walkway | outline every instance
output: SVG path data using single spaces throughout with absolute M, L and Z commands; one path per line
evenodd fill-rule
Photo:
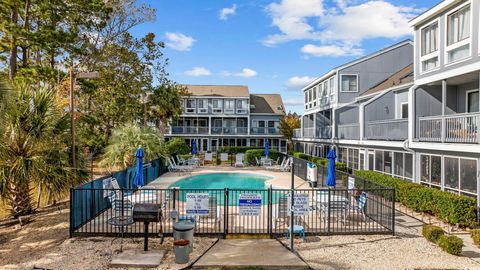
M 276 240 L 270 239 L 228 239 L 220 241 L 214 246 L 197 262 L 193 265 L 193 269 L 236 269 L 240 268 L 265 269 L 308 269 L 308 265 L 297 256 L 291 252 Z

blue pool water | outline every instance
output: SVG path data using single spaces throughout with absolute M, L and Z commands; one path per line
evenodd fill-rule
M 217 199 L 217 204 L 224 205 L 225 196 L 224 195 L 224 189 L 226 188 L 230 189 L 228 200 L 230 205 L 238 205 L 238 198 L 240 193 L 253 193 L 260 194 L 262 200 L 262 204 L 267 204 L 268 198 L 268 188 L 265 183 L 270 177 L 258 174 L 244 173 L 207 173 L 209 174 L 204 174 L 186 177 L 170 185 L 170 187 L 178 187 L 180 190 L 178 199 L 181 201 L 185 201 L 186 193 L 191 193 L 204 192 Z M 276 198 L 272 198 L 272 202 L 277 200 Z M 205 191 L 206 188 L 209 191 Z

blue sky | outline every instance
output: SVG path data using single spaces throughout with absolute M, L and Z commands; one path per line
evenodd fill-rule
M 336 66 L 400 41 L 411 37 L 411 32 L 407 24 L 411 18 L 436 4 L 437 0 L 414 1 L 410 0 L 398 1 L 320 0 L 266 0 L 254 1 L 160 0 L 162 1 L 145 1 L 157 10 L 155 21 L 146 23 L 133 29 L 132 33 L 136 36 L 142 36 L 149 32 L 155 33 L 159 40 L 166 42 L 165 54 L 170 62 L 168 69 L 172 79 L 183 84 L 236 84 L 247 85 L 252 93 L 280 93 L 288 111 L 303 113 L 301 88 L 310 81 Z

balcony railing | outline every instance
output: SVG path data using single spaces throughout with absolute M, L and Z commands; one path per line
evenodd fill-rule
M 255 135 L 263 135 L 267 134 L 272 135 L 279 135 L 280 133 L 278 128 L 276 127 L 253 127 L 251 128 L 250 129 L 250 134 Z
M 337 138 L 340 139 L 359 139 L 359 124 L 357 123 L 353 123 L 355 124 L 347 124 L 339 125 L 338 127 L 338 131 Z
M 229 135 L 244 135 L 248 134 L 248 128 L 246 127 L 212 127 L 212 131 L 211 132 L 212 134 Z
M 480 113 L 461 113 L 463 114 L 458 114 L 442 116 L 438 116 L 420 117 L 418 125 L 418 138 L 420 141 L 437 142 L 462 143 L 480 143 L 478 128 L 480 125 Z
M 298 129 L 294 129 L 293 136 L 293 138 L 301 138 L 301 128 L 296 128 Z
M 329 124 L 328 126 L 321 126 L 317 128 L 317 137 L 323 139 L 331 139 L 332 135 L 332 128 Z
M 172 134 L 208 134 L 208 127 L 198 127 L 180 126 L 172 126 L 171 128 Z
M 311 127 L 313 128 L 304 128 L 303 133 L 303 137 L 306 138 L 315 138 L 315 128 Z
M 389 120 L 372 121 L 367 123 L 366 126 L 366 139 L 373 140 L 387 140 L 402 141 L 408 139 L 408 119 L 393 119 Z

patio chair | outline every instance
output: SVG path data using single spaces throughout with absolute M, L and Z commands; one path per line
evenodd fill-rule
M 172 156 L 170 159 L 167 159 L 168 167 L 169 167 L 169 171 L 181 173 L 191 173 L 193 169 L 191 166 L 180 165 L 176 165 L 174 160 Z
M 237 154 L 236 153 L 235 167 L 239 166 L 243 167 L 246 165 L 243 162 L 243 154 L 239 154 L 241 153 Z
M 228 161 L 228 153 L 220 153 L 220 160 L 223 161 L 221 162 Z
M 107 219 L 106 223 L 119 229 L 120 238 L 121 240 L 120 247 L 120 251 L 124 250 L 123 249 L 123 241 L 125 230 L 129 227 L 134 223 L 132 215 L 133 205 L 130 201 L 122 197 L 119 190 L 109 192 L 108 198 L 111 204 L 112 213 L 111 217 Z M 111 248 L 113 245 L 113 243 L 118 237 L 111 240 Z M 112 255 L 113 253 L 113 247 L 112 249 Z
M 358 213 L 362 216 L 362 220 L 365 221 L 366 221 L 365 209 L 368 196 L 369 195 L 365 192 L 362 192 L 359 197 L 358 200 L 355 205 L 352 205 L 351 210 L 352 210 L 357 213 Z
M 281 164 L 280 161 L 280 155 L 275 161 L 274 160 L 272 165 L 277 165 Z M 283 160 L 282 158 L 282 162 L 283 164 Z
M 348 201 L 344 200 L 333 200 L 326 203 L 316 204 L 319 206 L 322 216 L 324 223 L 329 215 L 338 218 L 340 218 L 341 224 L 343 225 L 345 224 L 348 208 Z
M 213 163 L 213 153 L 205 153 L 204 162 L 204 163 L 208 162 Z
M 261 166 L 261 163 L 257 157 L 253 157 L 255 158 L 256 166 Z
M 285 158 L 280 165 L 276 165 L 268 166 L 264 167 L 268 170 L 277 171 L 281 171 L 285 166 L 288 161 Z
M 133 190 L 125 190 L 122 188 L 120 186 L 117 180 L 117 179 L 112 177 L 111 182 L 113 189 L 121 191 L 122 195 L 125 196 L 131 195 L 133 192 Z
M 286 158 L 286 161 L 283 167 L 282 169 L 281 167 L 281 171 L 284 172 L 289 172 L 291 169 L 292 163 L 293 163 L 291 158 Z
M 209 203 L 208 210 L 209 210 L 207 215 L 201 216 L 199 218 L 200 222 L 213 223 L 218 224 L 218 228 L 220 227 L 221 217 L 221 211 L 220 207 L 217 203 L 217 197 L 215 196 L 209 196 Z
M 289 209 L 288 204 L 288 198 L 283 193 L 279 198 L 277 204 L 276 210 L 272 214 L 274 218 L 275 222 L 275 228 L 277 228 L 279 223 L 288 224 L 289 219 L 288 212 Z

